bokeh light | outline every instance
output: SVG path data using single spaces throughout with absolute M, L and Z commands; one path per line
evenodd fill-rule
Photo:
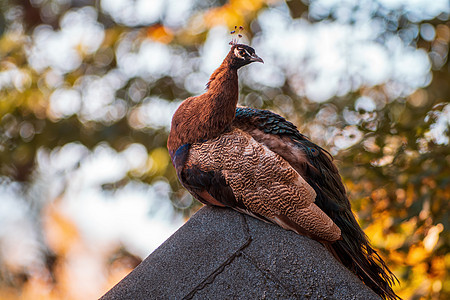
M 0 6 L 0 299 L 75 299 L 98 298 L 155 249 L 201 206 L 179 184 L 165 145 L 172 115 L 183 99 L 203 93 L 211 73 L 218 67 L 228 51 L 229 29 L 236 24 L 246 27 L 243 42 L 250 43 L 266 64 L 251 65 L 240 71 L 240 105 L 270 109 L 286 117 L 315 142 L 329 150 L 335 156 L 356 213 L 364 230 L 402 282 L 395 290 L 405 299 L 446 299 L 450 294 L 449 183 L 450 72 L 448 57 L 450 39 L 449 6 L 447 0 L 362 0 L 290 0 L 210 1 L 180 0 L 158 1 L 106 0 L 97 1 L 31 0 L 27 1 L 5 0 Z

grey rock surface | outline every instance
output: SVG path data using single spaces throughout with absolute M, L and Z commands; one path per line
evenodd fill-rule
M 183 226 L 121 281 L 103 296 L 102 300 L 123 299 L 380 299 L 374 292 L 363 284 L 358 278 L 332 257 L 326 249 L 318 242 L 279 227 L 239 213 L 229 209 L 203 207 Z

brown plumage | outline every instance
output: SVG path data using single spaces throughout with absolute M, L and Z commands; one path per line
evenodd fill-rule
M 199 165 L 204 172 L 211 172 L 220 173 L 233 192 L 237 204 L 232 207 L 242 212 L 265 219 L 278 224 L 283 227 L 322 241 L 335 241 L 339 239 L 341 234 L 340 230 L 328 216 L 320 210 L 314 202 L 316 194 L 313 188 L 291 167 L 287 161 L 254 139 L 251 135 L 237 128 L 231 130 L 217 137 L 202 143 L 196 143 L 191 145 L 185 168 L 192 169 Z M 210 202 L 199 195 L 201 199 Z
M 353 215 L 342 181 L 329 153 L 299 133 L 295 126 L 280 116 L 269 111 L 238 107 L 238 69 L 252 62 L 263 62 L 248 45 L 234 44 L 219 68 L 212 74 L 205 93 L 199 96 L 186 99 L 174 114 L 168 141 L 168 149 L 181 182 L 195 198 L 206 204 L 228 207 L 305 235 L 322 242 L 333 255 L 384 299 L 398 299 L 391 287 L 396 279 L 369 243 Z

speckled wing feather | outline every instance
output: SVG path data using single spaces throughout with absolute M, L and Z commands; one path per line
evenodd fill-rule
M 200 201 L 215 205 L 228 206 L 240 211 L 274 222 L 287 229 L 293 230 L 319 240 L 328 241 L 337 241 L 340 237 L 340 230 L 326 214 L 318 208 L 314 201 L 316 194 L 313 188 L 281 157 L 263 145 L 259 143 L 248 134 L 237 128 L 214 139 L 200 143 L 190 145 L 188 153 L 182 168 L 179 172 L 180 179 L 188 190 L 196 196 Z M 217 190 L 217 186 L 222 186 L 221 190 Z

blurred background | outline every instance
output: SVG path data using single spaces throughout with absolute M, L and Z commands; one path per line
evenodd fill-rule
M 210 75 L 229 51 L 230 32 L 236 24 L 245 26 L 245 41 L 254 47 L 266 63 L 251 65 L 240 71 L 240 105 L 270 109 L 292 120 L 301 131 L 334 154 L 349 192 L 353 207 L 363 228 L 402 283 L 394 289 L 405 299 L 450 299 L 450 236 L 450 159 L 449 136 L 450 112 L 450 69 L 448 61 L 450 29 L 448 0 L 246 0 L 1 0 L 0 8 L 0 299 L 94 299 L 106 292 L 187 220 L 201 206 L 179 185 L 165 146 L 172 114 L 183 99 L 203 92 Z

